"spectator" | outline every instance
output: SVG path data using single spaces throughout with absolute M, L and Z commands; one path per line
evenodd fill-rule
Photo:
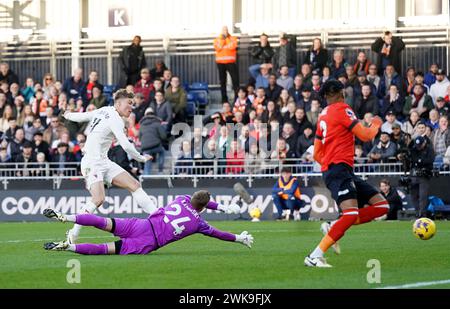
M 8 153 L 6 148 L 2 146 L 0 146 L 0 175 L 4 176 L 5 174 L 6 173 L 2 172 L 1 171 L 2 168 L 6 168 L 9 166 L 2 166 L 1 164 L 7 163 L 11 163 L 12 162 L 11 157 Z
M 429 87 L 436 82 L 436 75 L 439 69 L 439 68 L 438 64 L 434 63 L 430 66 L 429 72 L 426 73 L 424 77 L 424 83 Z
M 380 111 L 380 115 L 384 118 L 387 114 L 391 112 L 399 119 L 403 119 L 403 115 L 404 99 L 399 93 L 396 85 L 392 84 L 389 88 L 389 94 L 383 99 Z
M 257 107 L 259 105 L 266 106 L 267 104 L 268 98 L 267 100 L 265 89 L 263 88 L 258 88 L 256 91 L 256 96 L 254 100 L 253 99 L 252 107 L 255 111 Z
M 311 88 L 313 97 L 320 97 L 319 93 L 321 88 L 320 76 L 318 74 L 314 73 L 311 78 Z
M 61 123 L 60 122 L 58 116 L 52 116 L 51 119 L 50 126 L 44 131 L 43 135 L 44 141 L 45 141 L 50 145 L 52 145 L 54 141 L 60 139 L 61 135 L 64 133 L 69 133 L 68 129 Z
M 140 77 L 139 81 L 135 84 L 134 89 L 135 94 L 140 92 L 144 97 L 144 101 L 149 103 L 150 99 L 150 95 L 153 90 L 153 84 L 151 83 L 151 79 L 150 72 L 147 68 L 143 68 L 140 73 Z
M 250 144 L 258 142 L 254 138 L 250 136 L 250 131 L 248 126 L 243 126 L 240 131 L 241 131 L 240 135 L 238 136 L 237 141 L 239 145 L 239 148 L 245 152 L 246 154 L 249 153 L 250 149 Z
M 426 124 L 422 119 L 417 125 L 412 135 L 412 139 L 414 139 L 419 136 L 426 137 Z M 428 142 L 429 143 L 431 143 L 431 141 L 427 136 Z
M 81 91 L 81 96 L 83 100 L 84 104 L 84 107 L 86 107 L 94 97 L 93 92 L 95 87 L 99 90 L 100 94 L 103 92 L 103 88 L 104 88 L 102 84 L 98 82 L 98 72 L 94 70 L 92 70 L 89 74 L 87 83 L 84 86 Z M 97 108 L 101 108 L 99 107 L 97 106 Z
M 415 84 L 419 84 L 420 85 L 424 88 L 424 92 L 428 94 L 430 91 L 430 87 L 428 85 L 424 84 L 424 76 L 422 72 L 417 72 L 415 78 Z M 408 95 L 413 93 L 413 91 L 412 90 L 411 93 L 405 94 Z M 414 90 L 414 87 L 413 88 Z
M 46 110 L 48 106 L 48 102 L 43 98 L 43 91 L 39 89 L 35 91 L 35 97 L 31 99 L 31 102 L 32 110 L 34 114 L 42 119 L 42 118 L 46 117 Z
M 33 141 L 33 148 L 36 153 L 44 153 L 47 161 L 50 159 L 50 155 L 49 151 L 50 147 L 48 143 L 43 140 L 43 133 L 39 131 L 35 133 L 34 132 Z
M 154 80 L 161 79 L 163 76 L 164 71 L 168 69 L 163 60 L 159 59 L 155 61 L 155 66 L 150 71 L 150 78 Z
M 126 125 L 128 139 L 131 140 L 136 147 L 139 148 L 141 144 L 140 143 L 139 134 L 140 126 L 139 122 L 136 121 L 136 115 L 132 112 L 128 118 L 127 121 L 127 127 Z
M 181 145 L 181 151 L 179 155 L 178 156 L 175 167 L 175 174 L 180 175 L 191 175 L 195 173 L 194 170 L 194 162 L 192 156 L 191 144 L 189 140 L 184 140 Z
M 280 109 L 283 114 L 287 111 L 288 107 L 287 109 L 288 104 L 292 102 L 292 103 L 296 104 L 296 103 L 293 98 L 289 95 L 289 92 L 285 89 L 284 88 L 281 92 L 279 100 L 277 101 L 277 105 L 278 109 Z
M 310 125 L 304 127 L 302 134 L 298 137 L 297 141 L 296 150 L 296 154 L 297 158 L 301 158 L 308 148 L 314 144 L 314 140 L 315 136 L 313 133 L 313 129 Z
M 146 67 L 146 61 L 143 49 L 141 45 L 141 37 L 137 35 L 132 39 L 132 44 L 123 48 L 120 54 L 119 59 L 119 63 L 121 70 L 119 85 L 123 88 L 129 85 L 135 85 L 139 78 L 139 74 L 142 69 Z
M 0 92 L 0 115 L 3 115 L 4 109 L 6 105 L 10 105 L 12 107 L 11 103 L 7 102 L 7 99 L 5 94 L 1 91 Z
M 202 152 L 203 152 L 204 142 L 205 140 L 203 139 L 202 128 L 198 127 L 194 127 L 193 132 L 193 136 L 191 140 L 191 147 L 193 154 L 193 158 L 196 159 L 201 159 L 203 155 Z
M 301 74 L 297 74 L 294 79 L 294 83 L 293 87 L 289 89 L 289 94 L 295 101 L 297 104 L 302 98 L 303 81 L 303 77 Z
M 406 97 L 404 106 L 403 111 L 404 116 L 407 117 L 411 112 L 416 111 L 419 115 L 419 117 L 424 118 L 428 118 L 429 111 L 435 107 L 430 96 L 424 93 L 424 88 L 420 85 L 415 85 L 413 89 L 413 94 Z
M 270 42 L 268 40 L 268 35 L 264 33 L 262 34 L 261 34 L 259 43 L 251 49 L 252 62 L 253 64 L 254 65 L 250 66 L 249 70 L 252 71 L 252 67 L 260 68 L 259 67 L 258 65 L 271 63 L 272 58 L 274 54 L 274 49 L 270 46 Z
M 435 83 L 430 86 L 430 90 L 429 94 L 432 98 L 434 103 L 438 97 L 445 97 L 447 94 L 447 90 L 450 86 L 450 82 L 447 78 L 444 71 L 440 69 L 439 69 L 436 74 L 436 79 Z
M 291 158 L 292 157 L 295 157 L 295 151 L 296 149 L 298 136 L 293 124 L 290 122 L 286 122 L 283 126 L 281 137 L 284 140 L 292 154 Z
M 382 132 L 379 141 L 372 149 L 369 153 L 368 156 L 372 162 L 379 162 L 386 163 L 390 161 L 391 159 L 395 158 L 396 152 L 397 151 L 396 144 L 391 142 L 389 133 L 385 132 Z
M 300 101 L 298 103 L 297 101 L 297 106 L 302 108 L 306 111 L 308 111 L 311 109 L 312 95 L 312 90 L 311 86 L 307 85 L 305 85 L 302 90 L 302 97 Z
M 162 127 L 167 131 L 165 132 L 169 132 L 171 131 L 173 115 L 172 108 L 172 104 L 165 99 L 164 95 L 161 91 L 157 91 L 155 94 L 155 101 L 150 104 L 150 106 L 154 112 L 155 116 L 161 119 L 161 123 Z
M 331 70 L 329 66 L 324 66 L 323 70 L 322 68 L 322 72 L 321 83 L 324 84 L 327 80 L 331 80 L 334 78 L 331 75 Z
M 66 163 L 75 162 L 75 158 L 73 154 L 69 151 L 69 146 L 67 143 L 61 142 L 57 145 L 57 148 L 56 153 L 52 156 L 52 160 L 51 162 L 55 163 L 59 163 L 57 166 L 57 175 L 62 176 L 67 176 L 67 172 L 65 169 L 67 168 Z
M 282 114 L 283 116 L 282 123 L 292 122 L 295 121 L 295 114 L 297 107 L 297 105 L 293 102 L 289 102 L 287 106 L 286 111 L 283 113 Z
M 36 168 L 36 164 L 32 164 L 37 162 L 36 156 L 33 150 L 31 142 L 27 141 L 25 141 L 22 146 L 22 151 L 16 156 L 15 161 L 17 163 L 22 163 L 17 165 L 18 172 L 17 170 L 16 176 L 34 176 L 35 173 L 34 168 Z
M 23 120 L 21 117 L 23 111 L 24 105 L 24 99 L 20 94 L 18 97 L 17 95 L 14 99 L 13 111 L 14 115 L 18 120 L 20 122 L 23 124 Z
M 310 110 L 306 112 L 306 114 L 308 121 L 314 126 L 312 127 L 316 127 L 316 126 L 320 112 L 321 114 L 322 109 L 321 109 L 319 100 L 316 98 L 311 101 L 311 108 Z
M 254 65 L 250 66 L 249 71 L 251 76 L 254 80 L 254 84 L 256 88 L 260 88 L 261 87 L 265 88 L 268 87 L 269 73 L 269 71 L 272 66 L 273 65 L 269 64 L 264 63 L 266 64 Z
M 414 84 L 415 86 L 416 80 L 415 82 L 416 72 L 414 67 L 408 67 L 406 73 L 406 77 L 404 80 L 403 85 L 404 89 L 403 93 L 407 95 L 411 93 L 412 93 L 413 89 Z
M 381 79 L 377 73 L 378 72 L 377 67 L 375 64 L 371 64 L 370 66 L 369 64 L 369 72 L 367 76 L 367 80 L 374 85 L 378 93 L 379 88 Z
M 223 159 L 225 159 L 231 143 L 232 139 L 228 132 L 228 129 L 226 125 L 224 125 L 219 128 L 219 131 L 217 140 L 218 158 Z
M 24 137 L 24 133 L 23 129 L 20 128 L 16 130 L 14 137 L 14 139 L 9 143 L 8 148 L 8 153 L 13 161 L 15 161 L 18 156 L 22 153 L 23 145 L 26 141 Z
M 340 81 L 344 86 L 344 91 L 345 103 L 351 106 L 353 106 L 354 100 L 354 92 L 353 87 L 349 84 L 347 75 L 346 74 L 345 72 L 338 77 L 338 81 Z
M 10 69 L 8 64 L 4 62 L 2 63 L 0 63 L 0 81 L 4 81 L 9 85 L 15 83 L 19 84 L 19 80 L 17 75 Z
M 377 96 L 381 99 L 385 97 L 385 96 L 389 94 L 389 89 L 390 85 L 394 84 L 396 85 L 399 92 L 403 89 L 402 86 L 402 82 L 401 77 L 395 70 L 393 65 L 387 65 L 383 75 L 380 80 L 380 83 L 378 88 L 378 92 Z
M 358 73 L 363 72 L 367 74 L 369 74 L 369 68 L 371 64 L 370 60 L 367 57 L 366 53 L 362 51 L 361 50 L 358 54 L 356 62 L 353 67 L 355 74 L 359 75 L 358 74 Z
M 54 141 L 50 146 L 52 151 L 56 150 L 58 146 L 60 143 L 64 143 L 68 145 L 68 148 L 69 152 L 73 152 L 74 144 L 70 139 L 70 135 L 68 133 L 64 132 L 62 134 L 61 132 L 60 138 Z
M 4 137 L 5 137 L 7 141 L 11 141 L 14 137 L 15 136 L 15 132 L 20 128 L 17 123 L 17 121 L 15 117 L 11 117 L 8 122 L 9 126 L 8 130 L 4 132 Z
M 269 75 L 269 84 L 267 88 L 265 88 L 265 94 L 268 100 L 271 100 L 276 102 L 280 96 L 281 92 L 283 89 L 282 87 L 277 84 L 277 78 L 276 74 L 273 73 Z
M 261 117 L 262 122 L 266 124 L 270 123 L 271 121 L 276 120 L 279 122 L 283 121 L 282 120 L 282 116 L 277 105 L 273 101 L 269 101 L 267 104 L 267 108 L 266 109 L 263 113 Z M 283 93 L 281 97 L 280 98 L 281 101 L 281 98 L 283 95 Z
M 345 67 L 345 72 L 347 76 L 348 80 L 348 83 L 353 87 L 357 85 L 358 83 L 358 79 L 356 74 L 355 73 L 354 68 L 351 64 L 347 64 Z
M 241 174 L 244 170 L 245 158 L 245 154 L 244 150 L 240 147 L 238 142 L 236 140 L 232 140 L 234 141 L 231 141 L 230 148 L 226 155 L 226 167 L 227 165 L 225 172 L 227 174 Z
M 86 135 L 85 135 L 82 133 L 78 133 L 76 136 L 76 142 L 72 150 L 72 152 L 74 155 L 76 161 L 79 162 L 81 161 L 82 155 L 82 151 L 85 145 L 86 139 Z
M 165 152 L 163 146 L 167 139 L 167 133 L 163 128 L 161 119 L 155 116 L 154 110 L 152 108 L 148 108 L 145 112 L 145 116 L 141 119 L 140 123 L 139 138 L 141 142 L 141 148 L 143 153 L 151 155 L 154 159 L 157 158 L 158 164 L 158 172 L 161 174 L 164 168 Z M 152 168 L 152 159 L 145 162 L 144 168 L 143 175 L 150 175 Z
M 334 51 L 333 56 L 333 60 L 330 62 L 328 66 L 330 67 L 331 71 L 331 77 L 335 79 L 338 79 L 341 75 L 345 73 L 345 68 L 347 64 L 344 59 L 344 54 L 343 50 L 339 49 Z
M 446 151 L 443 159 L 443 162 L 445 166 L 444 168 L 448 170 L 450 169 L 450 146 L 449 146 Z M 1 158 L 1 150 L 0 152 L 0 160 Z
M 277 209 L 278 215 L 277 219 L 281 220 L 282 219 L 289 220 L 292 215 L 295 221 L 299 221 L 301 219 L 300 214 L 300 208 L 304 206 L 304 203 L 301 198 L 300 186 L 299 182 L 297 178 L 293 177 L 290 169 L 284 166 L 281 171 L 281 175 L 274 186 L 272 190 L 272 198 L 275 205 Z M 285 218 L 283 218 L 283 210 L 289 210 Z
M 437 110 L 436 109 L 432 109 L 429 114 L 429 119 L 426 123 L 429 128 L 433 131 L 439 128 L 439 120 L 440 116 Z
M 89 104 L 93 104 L 97 109 L 101 108 L 107 105 L 107 102 L 105 97 L 102 92 L 102 91 L 98 86 L 94 86 L 92 89 L 92 97 L 90 101 L 89 100 Z
M 389 31 L 385 31 L 381 38 L 377 38 L 371 47 L 372 51 L 378 54 L 377 64 L 379 72 L 383 72 L 388 65 L 392 65 L 395 69 L 395 71 L 401 74 L 401 53 L 405 47 L 405 45 L 401 38 L 397 37 L 393 37 L 392 33 Z
M 371 87 L 369 83 L 363 85 L 361 91 L 361 95 L 355 98 L 353 109 L 355 113 L 359 119 L 363 118 L 365 114 L 369 112 L 373 114 L 374 115 L 378 115 L 378 101 L 376 97 L 376 96 L 371 93 Z
M 44 99 L 48 100 L 51 97 L 50 90 L 53 86 L 54 88 L 55 80 L 54 76 L 50 73 L 46 73 L 43 78 L 42 85 L 41 89 L 42 87 L 43 95 Z M 36 88 L 35 91 L 37 90 Z
M 450 133 L 448 127 L 448 118 L 445 116 L 441 116 L 439 120 L 439 128 L 433 131 L 431 138 L 431 140 L 436 157 L 440 157 L 442 158 L 444 156 L 447 149 L 450 145 Z
M 278 79 L 277 80 L 277 84 L 282 87 L 282 88 L 287 90 L 293 87 L 294 81 L 292 77 L 288 75 L 288 67 L 285 65 L 284 65 L 280 67 L 280 75 Z
M 396 155 L 398 158 L 400 153 L 404 153 L 407 149 L 412 136 L 402 131 L 400 125 L 396 123 L 395 122 L 392 126 L 392 132 L 390 138 L 391 141 L 397 145 L 397 153 Z
M 440 116 L 448 116 L 449 114 L 450 108 L 450 104 L 444 98 L 440 97 L 440 98 L 438 97 L 436 101 L 436 109 L 438 112 Z M 446 99 L 448 97 L 447 95 Z
M 140 121 L 144 116 L 146 109 L 150 106 L 150 102 L 144 100 L 144 95 L 141 93 L 136 93 L 134 97 L 134 105 L 133 112 L 136 116 L 136 122 L 140 122 Z
M 26 139 L 31 141 L 33 138 L 34 134 L 38 132 L 43 133 L 45 129 L 41 122 L 40 118 L 31 118 L 33 116 L 28 116 L 30 117 L 27 121 L 27 118 L 24 125 L 25 137 Z M 30 126 L 30 122 L 31 120 L 31 124 Z
M 420 120 L 420 117 L 418 112 L 414 110 L 410 113 L 407 121 L 403 123 L 402 127 L 402 131 L 412 136 L 413 135 L 418 124 Z
M 306 111 L 302 108 L 296 108 L 295 113 L 295 117 L 290 122 L 293 126 L 294 131 L 298 133 L 299 134 L 301 134 L 306 127 L 311 126 L 311 124 L 307 119 L 305 112 Z
M 255 90 L 255 86 L 251 84 L 248 84 L 246 87 L 248 95 L 249 100 L 250 100 L 252 104 L 253 102 L 253 101 L 256 96 Z
M 6 102 L 11 105 L 13 104 L 13 101 L 11 93 L 9 89 L 9 87 L 8 83 L 4 80 L 5 81 L 0 81 L 0 92 L 4 93 L 6 97 Z
M 375 85 L 374 85 L 367 80 L 367 76 L 365 72 L 363 71 L 359 71 L 357 75 L 357 81 L 353 87 L 354 91 L 354 95 L 355 97 L 361 94 L 361 90 L 362 86 L 368 83 L 371 86 L 372 90 L 372 94 L 376 94 L 377 92 Z
M 394 112 L 393 111 L 389 111 L 386 115 L 385 117 L 386 121 L 383 124 L 381 128 L 382 133 L 383 132 L 388 132 L 386 133 L 391 134 L 393 125 L 396 124 L 399 126 L 401 126 L 401 122 L 398 121 Z
M 311 47 L 306 53 L 304 63 L 312 66 L 312 71 L 319 73 L 321 72 L 324 66 L 326 66 L 328 59 L 328 51 L 324 48 L 323 47 L 322 42 L 320 38 L 314 38 L 313 43 Z
M 301 74 L 303 77 L 303 84 L 310 87 L 312 82 L 311 81 L 313 73 L 310 65 L 308 64 L 303 64 L 301 67 Z
M 167 100 L 171 103 L 172 107 L 172 111 L 174 115 L 174 122 L 176 123 L 185 121 L 185 109 L 187 105 L 187 95 L 184 89 L 180 85 L 180 81 L 179 77 L 174 75 L 171 79 L 170 85 L 165 92 L 165 96 Z
M 198 165 L 202 167 L 202 173 L 206 175 L 210 175 L 217 174 L 218 172 L 214 167 L 214 162 L 210 162 L 212 161 L 216 161 L 218 156 L 217 142 L 213 139 L 209 139 L 206 143 L 206 148 L 202 153 L 202 158 L 203 162 Z
M 256 143 L 252 143 L 251 145 L 250 143 L 250 148 L 248 153 L 246 153 L 245 160 L 245 172 L 246 174 L 255 175 L 263 173 L 263 172 L 265 168 L 265 161 L 264 163 L 265 156 L 263 152 L 261 152 L 257 144 Z
M 293 78 L 295 77 L 296 73 L 297 60 L 296 45 L 296 37 L 293 35 L 288 35 L 284 32 L 280 37 L 279 46 L 276 50 L 272 59 L 273 68 L 276 71 L 284 65 L 288 65 L 288 74 Z
M 34 80 L 30 77 L 29 76 L 26 80 L 25 84 L 21 90 L 21 92 L 24 97 L 26 103 L 29 103 L 31 98 L 34 96 Z
M 397 220 L 398 218 L 398 211 L 402 210 L 403 206 L 402 200 L 400 196 L 395 188 L 391 187 L 389 180 L 385 179 L 383 179 L 380 183 L 380 189 L 381 193 L 386 200 L 388 201 L 389 205 L 389 211 L 387 215 L 386 220 Z
M 163 83 L 163 88 L 165 92 L 170 85 L 171 79 L 173 75 L 171 70 L 167 69 L 165 70 L 164 70 L 162 79 L 161 79 Z
M 14 118 L 13 109 L 10 104 L 7 105 L 5 105 L 2 118 L 0 120 L 0 132 L 6 132 L 9 128 L 9 120 L 12 118 Z
M 222 102 L 227 102 L 228 100 L 226 85 L 227 79 L 227 72 L 230 74 L 232 81 L 234 93 L 236 93 L 239 86 L 239 73 L 236 61 L 237 61 L 237 48 L 238 42 L 236 37 L 231 35 L 228 31 L 228 27 L 223 26 L 221 35 L 214 40 L 214 45 L 216 60 L 217 68 L 218 66 L 220 85 L 222 98 Z
M 236 100 L 233 107 L 233 112 L 235 115 L 238 111 L 246 115 L 245 120 L 245 122 L 248 122 L 248 113 L 250 109 L 252 104 L 250 100 L 248 99 L 247 94 L 247 89 L 244 87 L 240 87 L 238 91 Z
M 72 99 L 76 100 L 79 97 L 81 97 L 83 88 L 85 87 L 85 82 L 82 80 L 83 70 L 80 68 L 74 70 L 74 74 L 72 77 L 68 78 L 64 81 L 63 87 L 63 91 L 67 94 L 68 98 L 68 99 Z

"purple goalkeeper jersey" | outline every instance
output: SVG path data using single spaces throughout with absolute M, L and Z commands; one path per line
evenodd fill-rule
M 193 234 L 199 233 L 227 241 L 235 241 L 235 235 L 230 233 L 221 231 L 211 226 L 204 220 L 200 217 L 199 213 L 195 210 L 191 204 L 191 198 L 188 194 L 187 195 L 179 196 L 173 201 L 163 208 L 159 209 L 148 217 L 154 232 L 157 242 L 158 247 L 162 247 L 172 242 L 176 241 Z M 212 201 L 211 200 L 205 208 L 216 210 L 218 204 Z

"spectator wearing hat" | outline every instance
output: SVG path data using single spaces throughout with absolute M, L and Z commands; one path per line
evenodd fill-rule
M 379 72 L 383 72 L 388 65 L 392 65 L 395 69 L 396 72 L 401 73 L 401 53 L 404 49 L 405 45 L 403 41 L 400 37 L 394 37 L 390 31 L 385 31 L 380 38 L 376 39 L 371 46 L 372 51 L 378 54 L 377 64 Z
M 368 154 L 370 161 L 377 163 L 379 162 L 386 163 L 395 158 L 396 152 L 397 152 L 397 148 L 396 144 L 390 141 L 390 134 L 387 132 L 382 132 L 379 140 Z
M 297 102 L 297 106 L 304 109 L 305 111 L 309 111 L 311 110 L 312 94 L 312 87 L 309 85 L 304 85 L 301 93 L 302 96 L 299 102 Z
M 380 115 L 384 118 L 389 112 L 393 112 L 395 115 L 397 119 L 403 119 L 404 117 L 403 115 L 404 99 L 400 94 L 398 90 L 396 85 L 391 85 L 389 88 L 389 93 L 384 99 L 383 97 L 382 104 L 380 110 Z
M 424 76 L 424 82 L 428 87 L 432 87 L 430 86 L 435 83 L 436 79 L 436 75 L 439 69 L 439 68 L 438 64 L 434 63 L 433 62 L 430 66 L 429 70 Z
M 371 86 L 368 82 L 362 86 L 361 91 L 361 95 L 355 97 L 353 105 L 353 110 L 360 120 L 362 119 L 366 113 L 370 112 L 374 115 L 378 115 L 379 108 L 378 101 L 375 95 L 372 94 L 372 90 Z
M 389 139 L 397 145 L 397 155 L 396 153 L 397 159 L 400 153 L 405 153 L 411 140 L 411 136 L 401 130 L 401 125 L 397 124 L 399 123 L 394 123 L 392 126 L 392 132 Z
M 450 99 L 447 94 L 445 99 L 441 97 L 438 97 L 436 101 L 436 109 L 438 112 L 440 116 L 448 116 L 450 112 Z M 449 101 L 446 100 L 448 99 Z
M 312 125 L 308 125 L 304 127 L 303 132 L 299 136 L 297 140 L 296 149 L 296 154 L 297 158 L 301 158 L 308 148 L 314 144 L 314 140 L 315 136 Z
M 329 63 L 328 67 L 329 66 L 331 70 L 331 75 L 334 79 L 338 79 L 341 75 L 347 73 L 344 71 L 346 71 L 345 67 L 348 65 L 344 58 L 344 54 L 343 50 L 339 49 L 338 49 L 334 51 L 333 56 L 333 60 Z
M 141 37 L 137 35 L 132 39 L 132 44 L 123 48 L 118 58 L 121 70 L 119 84 L 123 89 L 128 85 L 135 85 L 139 78 L 139 74 L 141 70 L 146 67 L 146 61 L 143 49 L 141 45 Z
M 146 102 L 150 100 L 150 94 L 153 90 L 153 85 L 151 82 L 151 77 L 150 72 L 148 68 L 142 68 L 140 74 L 140 78 L 136 84 L 134 86 L 134 92 L 143 94 L 144 98 L 145 103 Z
M 161 79 L 163 76 L 163 72 L 168 69 L 163 60 L 159 59 L 158 58 L 155 62 L 154 66 L 150 71 L 150 76 L 152 80 Z
M 430 86 L 430 90 L 429 94 L 432 98 L 434 103 L 438 97 L 445 97 L 447 94 L 447 90 L 450 85 L 450 82 L 445 74 L 445 70 L 439 69 L 436 74 L 436 81 Z
M 371 86 L 372 90 L 372 94 L 376 94 L 377 92 L 377 90 L 374 84 L 367 80 L 367 73 L 366 75 L 365 71 L 360 71 L 358 72 L 357 73 L 357 81 L 353 87 L 354 96 L 357 96 L 361 94 L 361 89 L 363 85 L 369 83 Z
M 308 51 L 306 52 L 304 60 L 304 64 L 307 64 L 311 66 L 312 70 L 318 73 L 322 71 L 323 67 L 326 66 L 328 59 L 328 53 L 327 49 L 324 48 L 322 42 L 320 38 L 314 38 L 312 45 Z
M 57 174 L 61 176 L 67 176 L 67 171 L 65 171 L 66 163 L 71 162 L 75 162 L 75 158 L 73 154 L 69 151 L 69 144 L 64 142 L 59 142 L 61 143 L 58 143 L 56 151 L 52 158 L 51 162 L 56 163 L 60 163 L 58 164 L 57 165 Z
M 431 96 L 425 94 L 423 85 L 416 84 L 413 89 L 413 94 L 406 97 L 404 106 L 403 111 L 404 116 L 407 118 L 412 111 L 416 111 L 419 115 L 419 117 L 427 119 L 430 110 L 434 108 L 434 105 Z
M 294 81 L 292 77 L 288 75 L 288 66 L 285 65 L 280 67 L 280 75 L 277 80 L 277 84 L 282 87 L 282 88 L 287 90 L 293 87 L 293 85 Z
M 155 116 L 161 119 L 161 126 L 169 133 L 171 130 L 173 118 L 172 106 L 171 103 L 166 100 L 162 91 L 156 91 L 155 96 L 155 101 L 150 104 L 150 106 L 154 112 Z
M 267 100 L 276 102 L 279 98 L 282 90 L 283 90 L 283 87 L 279 86 L 277 83 L 277 78 L 276 74 L 273 74 L 273 73 L 269 75 L 269 83 L 267 88 L 265 88 L 265 95 L 267 99 Z
M 382 133 L 383 132 L 388 132 L 386 133 L 391 134 L 393 125 L 395 124 L 400 127 L 401 126 L 401 122 L 396 119 L 396 114 L 392 111 L 388 111 L 386 115 L 385 116 L 386 121 L 383 124 L 381 128 Z
M 140 124 L 139 138 L 141 142 L 141 148 L 143 153 L 151 155 L 153 158 L 157 158 L 158 164 L 158 169 L 159 173 L 163 173 L 165 155 L 165 151 L 163 146 L 167 139 L 167 134 L 162 125 L 161 119 L 156 116 L 152 107 L 148 107 L 145 112 L 145 116 L 141 119 Z M 152 160 L 149 160 L 145 163 L 144 168 L 143 175 L 150 175 L 152 168 Z
M 296 35 L 290 35 L 283 33 L 280 38 L 279 42 L 279 46 L 276 50 L 272 58 L 273 69 L 276 71 L 284 65 L 288 66 L 288 73 L 293 79 L 296 74 L 297 59 L 296 46 Z
M 37 162 L 35 153 L 33 151 L 32 143 L 28 141 L 23 142 L 22 151 L 15 159 L 15 163 L 21 163 L 17 165 L 18 170 L 16 174 L 16 176 L 33 176 L 34 174 L 33 168 L 36 168 L 35 164 L 31 164 Z

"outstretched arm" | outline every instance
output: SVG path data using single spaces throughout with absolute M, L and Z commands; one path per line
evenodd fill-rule
M 239 206 L 235 204 L 231 204 L 227 206 L 220 204 L 214 201 L 209 201 L 207 205 L 206 206 L 207 209 L 216 210 L 218 210 L 228 214 L 239 214 L 240 210 L 240 208 Z
M 81 112 L 83 113 L 77 112 L 70 112 L 66 111 L 63 115 L 64 118 L 71 121 L 80 123 L 83 122 L 87 122 L 91 120 L 94 116 L 95 112 Z
M 135 160 L 139 162 L 146 162 L 147 158 L 139 153 L 135 148 L 130 142 L 126 136 L 124 132 L 124 127 L 122 119 L 118 120 L 119 119 L 113 119 L 116 117 L 113 117 L 110 122 L 110 125 L 111 129 L 115 136 L 118 142 L 125 151 L 128 154 Z
M 198 232 L 203 234 L 204 235 L 216 238 L 221 240 L 226 241 L 238 242 L 243 244 L 250 248 L 252 248 L 251 247 L 253 243 L 253 236 L 251 235 L 246 231 L 242 232 L 241 234 L 237 235 L 227 232 L 221 231 L 211 226 L 205 222 L 201 222 Z
M 372 124 L 370 127 L 366 127 L 361 124 L 361 122 L 357 123 L 351 130 L 354 135 L 359 139 L 364 142 L 366 142 L 370 141 L 377 135 L 382 124 L 382 122 L 380 118 L 379 117 L 375 117 L 372 122 Z

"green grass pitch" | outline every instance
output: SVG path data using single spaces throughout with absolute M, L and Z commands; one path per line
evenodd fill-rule
M 54 222 L 36 223 L 0 223 L 0 288 L 373 288 L 450 279 L 450 222 L 437 221 L 437 234 L 430 241 L 417 240 L 412 233 L 412 222 L 378 222 L 352 227 L 341 242 L 342 253 L 339 257 L 331 251 L 327 254 L 331 269 L 307 269 L 303 264 L 304 257 L 316 246 L 322 235 L 319 230 L 320 222 L 267 222 L 253 223 L 244 221 L 210 222 L 218 228 L 236 233 L 247 230 L 255 236 L 255 246 L 250 250 L 240 244 L 225 242 L 199 235 L 189 237 L 145 256 L 84 256 L 66 252 L 47 252 L 42 249 L 43 242 L 62 239 L 69 225 Z M 114 240 L 109 234 L 86 226 L 82 231 L 80 242 L 105 242 Z M 371 284 L 367 283 L 367 262 L 371 259 L 379 259 L 381 267 L 381 284 Z M 79 259 L 81 267 L 81 284 L 70 284 L 65 280 L 68 272 L 67 262 L 71 259 Z M 450 284 L 428 286 L 432 288 L 449 288 Z

